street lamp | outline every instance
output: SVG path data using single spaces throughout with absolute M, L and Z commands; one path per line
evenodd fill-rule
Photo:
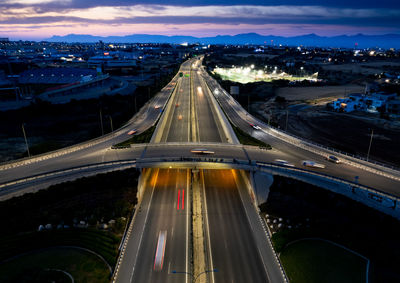
M 368 163 L 369 159 L 370 152 L 373 136 L 373 129 L 371 129 L 371 132 L 369 145 L 367 154 L 367 158 L 366 160 Z
M 192 278 L 192 282 L 195 283 L 196 283 L 197 279 L 202 275 L 208 273 L 217 272 L 219 271 L 215 268 L 211 270 L 206 270 L 202 272 L 200 272 L 197 276 L 193 276 L 195 275 L 189 272 L 182 271 L 178 271 L 174 270 L 173 269 L 172 274 L 186 274 L 191 276 Z

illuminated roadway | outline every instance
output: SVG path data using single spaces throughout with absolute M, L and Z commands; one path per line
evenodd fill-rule
M 138 158 L 149 158 L 157 156 L 175 157 L 184 156 L 194 156 L 188 152 L 191 146 L 167 145 L 163 148 L 158 146 L 151 148 L 143 145 L 124 150 L 110 150 L 111 145 L 126 140 L 129 129 L 137 129 L 140 133 L 156 122 L 161 110 L 155 106 L 163 107 L 171 91 L 179 79 L 178 74 L 159 94 L 144 107 L 128 122 L 126 126 L 118 130 L 111 136 L 95 145 L 59 156 L 21 166 L 0 171 L 0 184 L 21 178 L 56 170 L 89 164 Z M 267 162 L 272 162 L 276 159 L 282 159 L 286 160 L 301 168 L 301 160 L 315 160 L 327 166 L 324 170 L 308 168 L 311 170 L 318 171 L 351 181 L 355 181 L 355 176 L 359 177 L 358 182 L 365 185 L 399 196 L 399 182 L 364 170 L 356 167 L 344 164 L 334 164 L 325 160 L 321 156 L 285 142 L 268 134 L 267 128 L 260 131 L 250 128 L 249 123 L 257 123 L 258 121 L 246 112 L 230 98 L 224 97 L 220 94 L 218 98 L 225 111 L 233 122 L 243 130 L 260 139 L 272 145 L 273 151 L 262 151 L 252 150 L 249 154 L 249 159 Z M 189 129 L 181 127 L 179 131 L 179 121 L 176 116 L 178 112 L 188 113 L 189 104 L 178 100 L 179 104 L 174 111 L 174 116 L 171 126 L 176 135 L 164 136 L 161 142 L 177 140 L 182 142 L 192 140 L 188 137 Z M 228 147 L 222 148 L 209 145 L 210 150 L 214 148 L 216 157 L 235 157 L 243 160 L 243 151 L 235 147 Z M 212 90 L 218 87 L 213 80 L 203 74 Z M 187 124 L 189 114 L 182 114 L 182 120 Z M 187 69 L 190 63 L 188 61 L 182 64 L 181 69 Z M 201 132 L 201 136 L 210 134 L 218 135 L 212 131 L 207 133 Z M 176 96 L 180 99 L 189 100 L 189 96 Z M 6 196 L 7 192 L 1 191 L 0 195 Z M 186 87 L 189 87 L 190 80 L 186 80 Z M 206 89 L 203 83 L 202 90 Z
M 359 182 L 397 195 L 399 182 L 344 164 L 333 164 L 323 160 L 321 156 L 286 143 L 266 133 L 266 130 L 256 131 L 248 125 L 256 120 L 242 109 L 230 101 L 228 97 L 220 99 L 220 103 L 232 121 L 238 126 L 254 136 L 271 144 L 274 148 L 271 152 L 258 149 L 227 144 L 223 147 L 205 142 L 226 142 L 226 136 L 211 104 L 202 75 L 190 70 L 191 60 L 181 65 L 181 71 L 188 73 L 189 77 L 176 77 L 161 93 L 140 111 L 124 128 L 119 130 L 112 136 L 92 146 L 71 153 L 30 164 L 0 171 L 0 183 L 23 177 L 59 169 L 93 163 L 137 158 L 141 160 L 164 157 L 194 157 L 189 150 L 195 146 L 186 142 L 201 142 L 201 147 L 206 147 L 215 151 L 214 158 L 236 158 L 272 162 L 278 158 L 287 160 L 299 167 L 301 160 L 312 159 L 327 165 L 323 172 L 352 181 L 355 176 L 360 176 Z M 169 268 L 184 271 L 190 270 L 187 258 L 187 211 L 177 211 L 176 206 L 178 191 L 186 188 L 185 194 L 189 194 L 190 189 L 187 170 L 150 169 L 149 174 L 150 181 L 145 184 L 146 188 L 141 208 L 136 220 L 132 238 L 135 241 L 128 241 L 128 250 L 134 252 L 128 253 L 121 266 L 121 282 L 183 282 L 189 278 L 182 275 L 181 279 L 177 279 L 179 275 L 167 275 Z M 267 282 L 266 273 L 260 270 L 260 265 L 264 266 L 258 258 L 252 231 L 249 227 L 237 192 L 242 190 L 240 182 L 233 182 L 233 173 L 229 171 L 206 171 L 200 173 L 204 178 L 204 192 L 209 214 L 208 219 L 213 266 L 218 268 L 222 272 L 214 275 L 217 282 L 226 282 L 221 276 L 243 270 L 250 282 Z M 135 128 L 140 132 L 152 125 L 158 117 L 171 91 L 177 85 L 171 109 L 160 142 L 176 142 L 180 144 L 160 145 L 140 145 L 131 149 L 111 150 L 109 146 L 126 139 L 128 130 Z M 149 265 L 154 259 L 156 237 L 162 229 L 168 230 L 164 269 L 154 273 Z M 234 256 L 219 256 L 227 253 L 238 237 L 246 240 L 245 244 L 236 246 Z M 216 210 L 226 215 L 222 223 L 214 218 Z M 246 268 L 241 257 L 250 251 L 253 257 L 245 260 Z M 207 79 L 208 83 L 214 91 L 211 79 Z M 226 235 L 219 239 L 220 232 Z M 232 276 L 230 282 L 236 282 Z M 233 214 L 233 207 L 237 208 Z
M 146 182 L 144 195 L 139 212 L 136 216 L 135 223 L 131 237 L 128 241 L 124 258 L 117 276 L 116 282 L 188 282 L 188 275 L 172 274 L 172 270 L 183 272 L 192 272 L 189 246 L 190 238 L 189 223 L 190 208 L 188 198 L 191 189 L 189 185 L 191 174 L 190 170 L 158 169 L 152 169 L 148 177 L 150 181 Z M 207 215 L 204 219 L 204 225 L 209 237 L 205 237 L 207 249 L 207 269 L 219 268 L 218 274 L 209 275 L 210 280 L 215 277 L 215 282 L 242 282 L 245 278 L 251 282 L 269 282 L 263 262 L 239 195 L 239 190 L 244 190 L 242 183 L 236 183 L 231 170 L 219 171 L 200 170 L 200 186 L 203 197 L 203 207 L 208 209 L 202 212 Z M 173 106 L 168 116 L 162 118 L 168 120 L 161 141 L 174 142 L 179 141 L 226 142 L 226 138 L 219 121 L 216 117 L 208 93 L 202 90 L 203 86 L 194 70 L 189 77 L 184 76 L 178 84 L 176 95 L 171 102 Z M 161 271 L 154 270 L 154 263 L 157 238 L 160 231 L 167 231 L 167 238 L 164 265 Z M 270 269 L 275 269 L 275 276 L 281 277 L 279 269 L 271 255 Z M 183 190 L 186 197 L 186 204 L 182 210 L 182 204 Z M 274 282 L 282 281 L 280 278 Z M 192 107 L 194 102 L 197 107 Z

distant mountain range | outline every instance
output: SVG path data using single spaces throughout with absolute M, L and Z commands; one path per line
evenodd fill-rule
M 220 35 L 213 37 L 174 36 L 155 35 L 143 34 L 135 34 L 123 36 L 110 36 L 106 37 L 78 34 L 71 34 L 64 36 L 53 36 L 45 41 L 56 42 L 65 42 L 72 43 L 74 42 L 89 43 L 97 42 L 101 40 L 106 43 L 167 43 L 176 44 L 187 43 L 191 44 L 195 43 L 208 44 L 262 44 L 271 45 L 269 44 L 280 45 L 297 46 L 301 45 L 306 46 L 331 47 L 343 47 L 352 48 L 356 46 L 359 48 L 378 47 L 387 49 L 392 48 L 400 49 L 400 34 L 370 35 L 359 34 L 350 36 L 346 35 L 328 37 L 311 34 L 290 37 L 274 36 L 272 35 L 266 36 L 255 33 L 248 33 L 244 34 L 238 34 L 233 36 L 229 35 Z

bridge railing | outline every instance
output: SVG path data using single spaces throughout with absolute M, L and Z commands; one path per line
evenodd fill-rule
M 262 129 L 266 132 L 289 143 L 320 155 L 326 157 L 333 154 L 339 155 L 347 163 L 353 166 L 356 166 L 365 170 L 397 180 L 400 180 L 400 169 L 396 167 L 369 159 L 368 160 L 364 157 L 347 153 L 333 148 L 322 145 L 317 143 L 294 135 L 277 128 L 271 126 L 248 114 L 244 108 L 211 77 L 206 71 L 203 72 L 205 79 L 209 81 L 209 85 L 220 91 L 225 97 L 228 100 L 236 106 L 241 111 L 245 112 L 250 117 L 256 121 L 258 125 L 262 126 Z M 221 96 L 217 95 L 213 92 L 217 100 L 220 101 L 221 106 L 223 106 L 220 100 Z M 235 122 L 231 119 L 230 119 L 233 124 Z
M 86 170 L 89 172 L 106 170 L 110 169 L 117 170 L 124 168 L 134 167 L 139 168 L 186 168 L 209 169 L 239 169 L 255 171 L 260 171 L 274 175 L 280 175 L 294 178 L 317 185 L 324 186 L 334 192 L 342 194 L 395 217 L 400 219 L 400 208 L 397 204 L 400 202 L 400 197 L 354 182 L 319 172 L 311 171 L 306 169 L 281 165 L 272 163 L 252 161 L 243 159 L 227 158 L 220 158 L 208 156 L 200 156 L 196 157 L 175 157 L 149 158 L 137 160 L 136 159 L 90 164 L 35 175 L 24 178 L 13 180 L 0 185 L 0 192 L 5 191 L 12 186 L 40 182 L 41 179 L 51 178 L 58 178 L 58 176 L 79 174 Z
M 120 134 L 124 134 L 126 132 L 121 133 L 121 131 L 128 127 L 130 122 L 143 116 L 145 111 L 153 101 L 157 97 L 154 97 L 146 103 L 147 107 L 142 107 L 142 109 L 138 112 L 124 125 L 118 129 L 99 137 L 73 145 L 49 152 L 44 153 L 33 156 L 4 162 L 0 163 L 0 171 L 9 169 L 42 161 L 57 157 L 88 148 L 109 140 Z M 177 74 L 168 84 L 168 85 L 161 89 L 158 95 L 164 96 L 168 88 L 173 83 L 179 78 Z M 152 127 L 157 122 L 159 118 L 162 113 L 160 112 L 153 122 Z M 169 92 L 173 92 L 176 87 L 172 87 Z

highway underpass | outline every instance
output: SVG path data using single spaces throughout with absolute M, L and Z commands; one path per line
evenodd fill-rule
M 284 282 L 285 278 L 264 233 L 248 193 L 244 189 L 245 180 L 234 170 L 200 170 L 197 174 L 200 181 L 201 195 L 200 199 L 204 231 L 204 264 L 193 259 L 190 212 L 192 204 L 189 200 L 192 195 L 193 173 L 186 168 L 174 169 L 168 166 L 164 169 L 156 168 L 146 169 L 142 175 L 143 194 L 140 198 L 140 208 L 136 211 L 131 231 L 125 241 L 114 279 L 119 282 L 190 282 L 190 276 L 170 271 L 193 273 L 196 265 L 209 271 L 216 267 L 219 271 L 208 273 L 198 280 L 207 279 L 214 282 L 241 282 L 248 278 L 252 282 Z M 177 76 L 124 127 L 96 141 L 47 155 L 3 165 L 0 169 L 0 180 L 2 184 L 28 176 L 96 163 L 117 162 L 124 160 L 135 160 L 136 164 L 128 166 L 150 167 L 158 162 L 154 167 L 162 167 L 172 158 L 188 158 L 195 162 L 198 156 L 190 152 L 192 148 L 201 146 L 215 152 L 210 159 L 235 159 L 247 162 L 264 162 L 273 163 L 275 159 L 285 159 L 297 165 L 303 160 L 310 159 L 326 164 L 325 172 L 349 181 L 354 181 L 355 176 L 359 176 L 359 182 L 398 195 L 398 180 L 375 173 L 353 165 L 327 163 L 321 155 L 290 143 L 286 143 L 264 129 L 257 132 L 249 128 L 249 122 L 255 119 L 241 109 L 227 96 L 215 103 L 211 93 L 217 87 L 199 66 L 199 60 L 193 59 L 182 64 L 180 71 L 190 76 Z M 127 138 L 127 132 L 134 128 L 141 132 L 155 124 L 160 115 L 159 104 L 164 109 L 151 143 L 146 145 L 135 145 L 128 149 L 112 150 L 110 146 Z M 226 118 L 221 116 L 219 105 L 223 107 L 231 122 L 260 139 L 272 144 L 274 150 L 268 151 L 235 144 L 236 138 Z M 163 269 L 154 271 L 154 257 L 156 252 L 157 240 L 160 231 L 167 231 Z M 182 193 L 186 199 L 182 204 Z M 46 181 L 51 184 L 57 179 Z
M 260 245 L 266 246 L 265 234 L 262 242 L 255 240 L 246 211 L 239 193 L 243 189 L 243 183 L 237 183 L 231 170 L 201 170 L 192 172 L 186 169 L 153 169 L 144 173 L 145 178 L 140 208 L 136 215 L 131 237 L 127 241 L 123 259 L 115 278 L 116 282 L 191 282 L 192 278 L 202 274 L 198 282 L 242 282 L 245 278 L 253 282 L 269 282 L 269 276 L 273 276 L 275 282 L 283 282 L 284 279 L 271 250 L 260 254 Z M 175 143 L 180 147 L 182 143 L 197 143 L 201 142 L 224 143 L 235 140 L 232 136 L 233 130 L 226 125 L 222 125 L 210 95 L 197 71 L 198 60 L 192 60 L 189 65 L 181 69 L 182 73 L 190 75 L 181 77 L 161 118 L 152 140 L 153 144 Z M 162 270 L 154 269 L 154 257 L 157 246 L 156 238 L 160 231 L 166 231 L 167 237 L 165 254 Z M 142 159 L 153 156 L 162 157 L 166 155 L 165 148 L 156 153 L 151 151 L 158 146 L 149 145 L 141 154 Z M 247 206 L 254 210 L 252 203 L 248 201 Z M 204 272 L 217 268 L 218 272 Z M 265 257 L 268 261 L 268 268 L 265 263 Z

